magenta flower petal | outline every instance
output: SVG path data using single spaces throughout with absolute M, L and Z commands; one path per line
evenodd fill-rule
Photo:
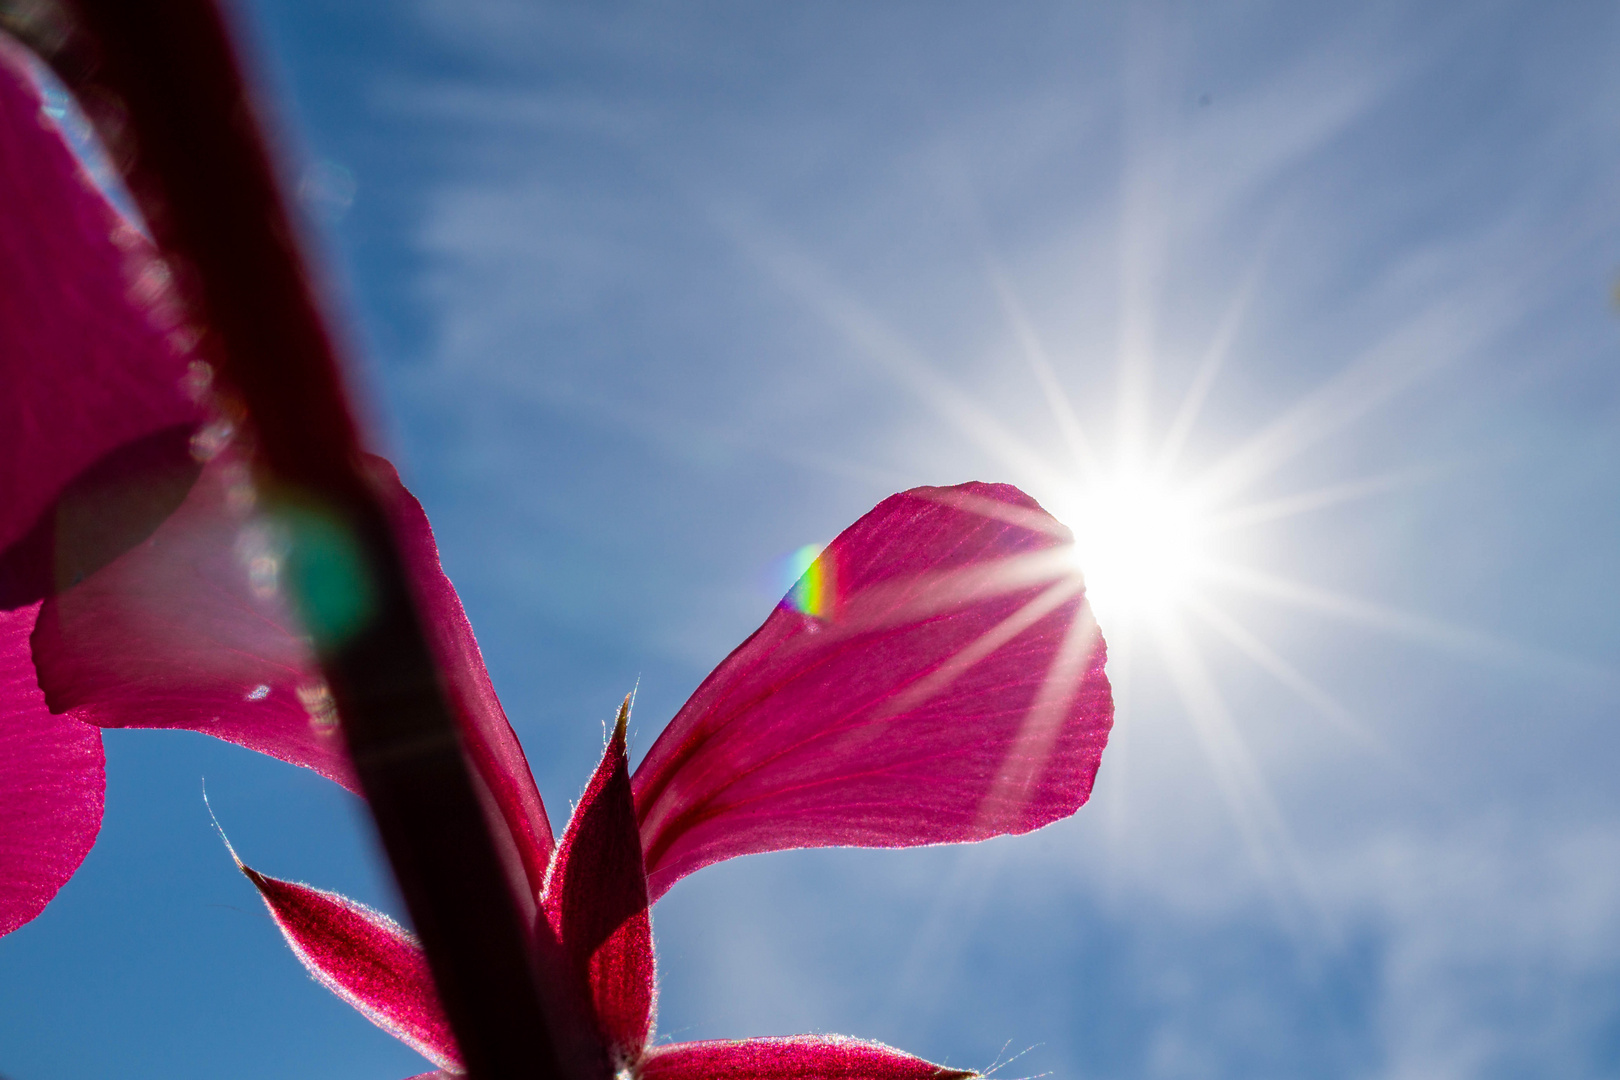
M 441 1067 L 455 1069 L 460 1067 L 460 1056 L 438 1000 L 423 952 L 413 936 L 387 916 L 338 894 L 264 876 L 239 863 L 244 874 L 254 883 L 294 953 L 316 979 L 375 1023 Z
M 44 605 L 33 641 L 34 657 L 50 708 L 103 727 L 181 728 L 200 731 L 316 771 L 353 789 L 354 779 L 338 733 L 332 703 L 308 643 L 277 589 L 279 551 L 274 526 L 253 514 L 254 498 L 245 465 L 228 449 L 210 461 L 178 509 L 146 540 Z M 468 749 L 493 807 L 505 824 L 512 854 L 530 885 L 531 903 L 541 889 L 552 846 L 551 828 L 519 743 L 498 703 L 459 600 L 442 570 L 426 516 L 385 460 L 372 458 L 372 472 L 389 509 Z
M 1105 651 L 1071 558 L 1069 533 L 1025 494 L 1005 485 L 967 484 L 951 488 L 919 488 L 887 499 L 835 539 L 763 626 L 715 669 L 664 731 L 633 778 L 652 899 L 687 873 L 717 860 L 755 852 L 831 845 L 894 846 L 967 841 L 1031 830 L 1073 813 L 1088 797 L 1112 720 L 1112 699 L 1103 668 Z
M 16 607 L 45 596 L 51 587 L 99 565 L 148 532 L 177 501 L 194 470 L 184 452 L 186 439 L 202 412 L 181 384 L 189 365 L 165 273 L 146 240 L 99 194 L 45 114 L 22 49 L 0 37 L 0 271 L 0 492 L 0 607 Z M 129 482 L 156 464 L 156 512 L 146 512 Z M 79 480 L 75 506 L 57 507 L 58 496 Z M 141 442 L 167 431 L 154 445 Z
M 99 730 L 71 718 L 51 715 L 36 684 L 27 639 L 38 609 L 37 604 L 9 612 L 0 611 L 0 936 L 35 918 L 78 867 L 95 841 L 102 820 L 104 797 L 104 759 Z
M 650 1048 L 637 1072 L 641 1080 L 963 1080 L 979 1075 L 975 1072 L 938 1066 L 879 1043 L 836 1036 L 798 1036 L 682 1043 Z
M 250 528 L 251 492 L 245 467 L 227 451 L 210 462 L 179 508 L 147 539 L 74 587 L 45 601 L 33 639 L 33 656 L 50 709 L 102 727 L 181 728 L 200 731 L 311 769 L 353 789 L 355 783 L 335 725 L 336 716 L 308 645 L 275 588 L 276 561 L 269 534 Z
M 647 889 L 627 761 L 625 732 L 629 703 L 627 698 L 603 757 L 571 817 L 558 847 L 556 863 L 546 895 L 546 911 L 580 980 L 586 984 L 600 1031 L 616 1069 L 637 1061 L 650 1034 L 656 997 L 655 967 Z

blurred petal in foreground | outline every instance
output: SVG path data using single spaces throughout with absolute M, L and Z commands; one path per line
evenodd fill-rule
M 39 599 L 100 566 L 147 533 L 179 502 L 196 471 L 186 446 L 203 413 L 186 384 L 190 340 L 174 303 L 166 272 L 145 238 L 110 206 L 88 177 L 47 115 L 23 50 L 0 34 L 0 281 L 0 510 L 0 608 L 14 608 Z

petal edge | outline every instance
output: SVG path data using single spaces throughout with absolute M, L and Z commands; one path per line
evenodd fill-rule
M 969 1080 L 979 1073 L 936 1065 L 881 1043 L 838 1036 L 800 1036 L 676 1043 L 649 1049 L 636 1071 L 641 1080 Z
M 34 919 L 73 875 L 94 844 L 101 824 L 104 806 L 105 762 L 99 730 L 69 717 L 51 715 L 36 682 L 30 657 L 29 634 L 39 608 L 38 603 L 12 611 L 0 611 L 0 936 Z

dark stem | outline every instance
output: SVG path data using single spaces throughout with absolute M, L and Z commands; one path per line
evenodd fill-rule
M 34 46 L 76 95 L 118 164 L 203 337 L 201 347 L 248 410 L 266 490 L 318 508 L 350 536 L 369 582 L 370 617 L 338 638 L 317 639 L 321 665 L 334 696 L 349 750 L 468 1069 L 475 1080 L 568 1079 L 541 1005 L 526 929 L 479 803 L 391 528 L 361 469 L 359 438 L 346 401 L 337 353 L 276 178 L 274 164 L 223 18 L 212 0 L 73 0 L 63 8 L 28 0 L 0 0 L 7 23 Z

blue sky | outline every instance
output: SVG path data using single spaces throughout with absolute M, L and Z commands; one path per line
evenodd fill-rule
M 703 870 L 657 905 L 662 1032 L 678 1039 L 823 1031 L 879 1038 L 929 1058 L 1012 1078 L 1609 1077 L 1620 1075 L 1620 615 L 1620 202 L 1620 13 L 1602 3 L 1330 4 L 549 4 L 464 0 L 392 4 L 264 1 L 246 9 L 363 363 L 373 430 L 424 504 L 555 820 L 582 788 L 617 700 L 640 680 L 631 747 L 644 749 L 689 691 L 772 607 L 787 554 L 830 537 L 893 490 L 976 479 L 1018 482 L 1077 526 L 1098 505 L 1073 462 L 1070 413 L 1107 467 L 1183 433 L 1176 482 L 1222 479 L 1220 511 L 1249 521 L 1208 540 L 1225 571 L 1205 573 L 1155 622 L 1121 599 L 1101 615 L 1123 689 L 1121 719 L 1091 802 L 1075 819 L 1022 839 L 904 853 L 828 851 L 755 857 Z M 262 869 L 395 907 L 357 805 L 317 777 L 187 733 L 110 732 L 108 818 L 96 850 L 44 917 L 0 942 L 0 1073 L 11 1080 L 141 1077 L 403 1077 L 427 1067 L 303 975 L 211 831 L 201 783 L 242 855 Z

